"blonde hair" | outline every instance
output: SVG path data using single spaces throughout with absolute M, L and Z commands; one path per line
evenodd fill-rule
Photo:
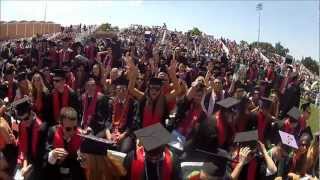
M 111 157 L 100 155 L 87 154 L 86 160 L 87 162 L 86 172 L 87 180 L 118 180 L 122 179 L 122 177 L 126 175 L 126 171 L 122 164 Z
M 33 76 L 31 81 L 33 94 L 34 95 L 37 93 L 37 89 L 34 84 L 35 82 L 35 78 L 38 77 L 40 78 L 40 82 L 42 87 L 42 92 L 48 92 L 48 90 L 44 83 L 43 76 L 42 78 L 41 74 L 37 73 L 36 72 Z

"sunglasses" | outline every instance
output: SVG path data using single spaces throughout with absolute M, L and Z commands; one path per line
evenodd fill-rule
M 76 126 L 72 127 L 64 127 L 65 131 L 67 132 L 76 131 L 78 127 Z

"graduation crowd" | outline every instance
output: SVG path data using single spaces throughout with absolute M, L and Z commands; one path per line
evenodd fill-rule
M 81 33 L 79 29 L 64 31 L 51 37 L 40 36 L 27 40 L 18 40 L 3 44 L 1 48 L 0 123 L 0 179 L 65 180 L 115 180 L 119 179 L 142 180 L 177 180 L 182 179 L 195 180 L 226 179 L 256 180 L 265 179 L 319 179 L 319 133 L 311 132 L 308 120 L 311 114 L 310 102 L 300 103 L 301 86 L 306 79 L 299 69 L 299 64 L 294 64 L 289 56 L 284 59 L 277 56 L 269 57 L 268 61 L 258 50 L 246 44 L 238 44 L 231 40 L 205 35 L 195 37 L 191 34 L 168 30 L 165 25 L 161 27 L 147 27 L 135 25 L 113 34 L 96 33 L 80 40 L 76 37 Z

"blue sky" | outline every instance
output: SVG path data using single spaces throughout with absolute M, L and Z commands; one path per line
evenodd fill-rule
M 208 34 L 225 37 L 238 41 L 243 40 L 250 42 L 257 40 L 258 30 L 258 14 L 255 8 L 257 3 L 263 2 L 263 10 L 261 16 L 261 34 L 260 41 L 265 41 L 273 44 L 279 41 L 285 46 L 289 48 L 292 55 L 297 58 L 309 56 L 319 60 L 319 1 L 303 0 L 305 1 L 183 1 L 179 0 L 173 1 L 124 1 L 60 1 L 48 0 L 46 20 L 64 24 L 77 24 L 81 22 L 89 24 L 98 24 L 104 22 L 109 22 L 120 27 L 124 27 L 130 24 L 161 25 L 165 22 L 170 29 L 174 29 L 186 31 L 195 26 Z M 45 1 L 1 1 L 1 20 L 44 20 Z

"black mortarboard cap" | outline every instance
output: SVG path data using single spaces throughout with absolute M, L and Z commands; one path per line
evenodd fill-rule
M 21 71 L 23 72 L 19 72 L 17 75 L 17 80 L 20 81 L 28 79 L 27 78 L 27 72 L 25 71 Z
M 300 116 L 300 110 L 296 107 L 295 106 L 291 108 L 287 114 L 288 116 L 295 120 L 299 120 Z
M 162 83 L 162 80 L 159 78 L 154 77 L 149 80 L 149 85 L 160 85 L 161 87 Z
M 92 135 L 79 135 L 82 137 L 82 141 L 80 147 L 80 152 L 84 153 L 100 155 L 107 155 L 108 146 L 112 143 L 110 142 L 105 139 L 96 137 Z
M 240 102 L 241 101 L 233 97 L 229 97 L 227 98 L 226 98 L 217 102 L 218 105 L 226 109 L 228 109 L 233 107 L 239 104 Z
M 67 42 L 71 41 L 71 38 L 69 37 L 63 37 L 65 38 L 61 39 L 62 41 Z
M 248 146 L 253 149 L 255 149 L 257 141 L 258 141 L 258 131 L 256 130 L 250 130 L 252 131 L 248 131 L 240 132 L 235 134 L 234 142 L 237 143 L 238 143 L 244 146 Z
M 61 78 L 65 79 L 66 75 L 66 72 L 62 69 L 54 69 L 52 75 L 53 75 L 53 79 Z
M 269 108 L 271 105 L 272 104 L 272 100 L 266 97 L 261 97 L 262 103 L 262 107 L 267 108 Z
M 142 129 L 138 130 L 134 132 L 134 133 L 138 140 L 139 139 L 142 144 L 144 148 L 147 152 L 154 150 L 163 146 L 164 146 L 170 142 L 171 138 L 171 134 L 159 123 L 156 124 L 152 125 Z

